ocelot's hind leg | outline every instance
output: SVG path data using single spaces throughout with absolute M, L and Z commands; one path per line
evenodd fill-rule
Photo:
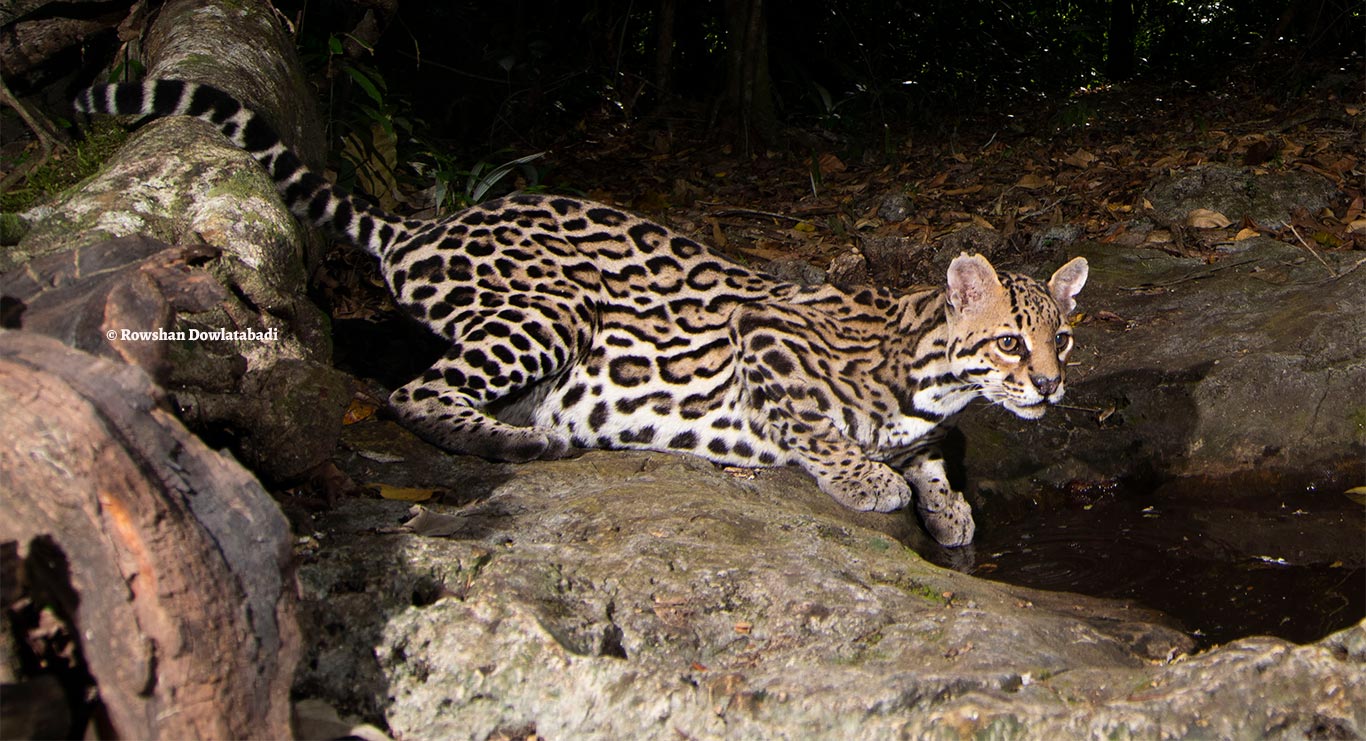
M 587 342 L 587 328 L 575 333 L 555 330 L 550 316 L 562 326 L 575 326 L 560 306 L 538 312 L 538 321 L 521 325 L 509 320 L 506 308 L 484 310 L 464 322 L 452 333 L 461 338 L 430 370 L 391 394 L 389 402 L 408 428 L 446 450 L 502 461 L 516 462 L 564 457 L 572 451 L 568 438 L 559 432 L 535 426 L 522 427 L 503 422 L 485 411 L 490 404 L 559 374 L 577 354 L 577 345 Z M 528 310 L 516 310 L 516 314 L 526 317 Z
M 963 546 L 972 542 L 976 530 L 971 507 L 960 492 L 953 490 L 949 484 L 943 458 L 937 444 L 944 434 L 937 430 L 932 432 L 914 448 L 906 451 L 891 461 L 893 466 L 903 472 L 906 478 L 915 488 L 916 508 L 928 532 L 940 544 L 951 547 Z

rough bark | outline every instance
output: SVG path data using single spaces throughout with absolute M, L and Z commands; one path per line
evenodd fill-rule
M 0 4 L 0 26 L 6 26 L 14 21 L 32 15 L 37 15 L 41 12 L 54 7 L 61 8 L 68 6 L 81 6 L 96 5 L 107 1 L 105 0 L 7 0 Z
M 115 27 L 124 17 L 123 13 L 118 12 L 91 18 L 68 18 L 60 17 L 18 22 L 0 32 L 0 75 L 11 79 L 24 74 L 66 49 L 81 43 L 90 36 Z
M 280 201 L 269 178 L 249 156 L 232 146 L 212 127 L 196 120 L 170 117 L 144 126 L 98 175 L 29 215 L 35 224 L 16 247 L 0 253 L 0 272 L 43 274 L 60 266 L 28 261 L 66 260 L 67 279 L 83 281 L 62 296 L 44 294 L 42 301 L 55 306 L 67 301 L 76 315 L 43 320 L 39 312 L 26 312 L 19 325 L 73 341 L 75 323 L 118 333 L 128 330 L 271 332 L 270 340 L 242 334 L 226 340 L 127 342 L 114 353 L 147 369 L 169 391 L 193 428 L 228 433 L 238 455 L 258 473 L 273 480 L 294 480 L 323 461 L 332 449 L 350 393 L 347 379 L 332 369 L 326 317 L 306 299 L 306 281 L 312 260 L 308 239 Z M 233 93 L 269 119 L 307 159 L 316 162 L 321 140 L 320 128 L 291 43 L 266 2 L 193 2 L 181 0 L 165 4 L 143 38 L 149 76 L 208 82 Z M 140 252 L 114 273 L 69 271 L 94 253 L 83 252 L 108 239 L 137 235 L 178 246 L 179 254 L 202 253 L 197 276 L 210 276 L 223 290 L 195 306 L 175 305 L 177 289 L 156 282 L 185 266 L 133 264 L 139 260 L 184 260 Z M 102 353 L 100 336 L 76 346 Z M 129 310 L 139 302 L 151 302 L 127 315 L 109 311 L 111 307 Z
M 672 65 L 676 11 L 676 0 L 660 0 L 659 15 L 656 33 L 656 47 L 654 79 L 657 94 L 663 99 L 669 97 L 672 80 Z
M 776 140 L 778 127 L 772 92 L 767 49 L 767 24 L 763 0 L 727 0 L 725 7 L 729 49 L 727 57 L 727 86 L 722 103 L 722 127 L 732 131 L 745 154 Z
M 195 254 L 142 236 L 120 238 L 38 258 L 0 278 L 0 292 L 7 300 L 3 324 L 16 328 L 20 326 L 58 339 L 72 347 L 140 367 L 162 385 L 172 376 L 172 342 L 140 341 L 136 338 L 176 325 L 177 312 L 205 312 L 228 298 L 228 292 L 207 273 L 188 264 Z M 201 259 L 213 252 L 200 251 Z M 233 368 L 223 368 L 231 377 Z
M 0 331 L 0 438 L 0 542 L 15 541 L 26 564 L 23 579 L 33 587 L 57 596 L 55 610 L 72 628 L 116 736 L 130 738 L 288 738 L 289 688 L 300 649 L 287 524 L 271 498 L 249 473 L 190 434 L 166 408 L 164 397 L 142 370 L 75 351 L 50 338 L 22 331 Z

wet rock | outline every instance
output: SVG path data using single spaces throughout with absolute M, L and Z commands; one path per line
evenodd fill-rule
M 1036 233 L 1031 237 L 1029 245 L 1029 253 L 1034 259 L 1049 260 L 1054 260 L 1061 256 L 1064 249 L 1080 240 L 1086 232 L 1081 224 L 1068 223 L 1050 226 Z
M 846 290 L 859 286 L 871 285 L 873 281 L 867 260 L 861 252 L 852 251 L 843 253 L 832 259 L 827 271 L 827 280 L 831 284 Z
M 269 480 L 288 481 L 301 477 L 329 456 L 336 444 L 344 413 L 352 395 L 350 377 L 329 366 L 309 361 L 281 358 L 271 365 L 247 371 L 236 386 L 224 393 L 187 389 L 178 390 L 174 395 L 183 418 L 201 429 L 226 428 L 236 432 L 235 451 L 252 470 Z
M 880 201 L 877 211 L 877 216 L 885 222 L 896 223 L 903 221 L 909 216 L 912 204 L 908 196 L 902 193 L 889 193 Z
M 1259 173 L 1250 168 L 1240 168 L 1217 164 L 1192 168 L 1158 180 L 1144 193 L 1144 197 L 1152 206 L 1152 214 L 1160 222 L 1169 226 L 1185 225 L 1189 214 L 1196 209 L 1206 209 L 1223 214 L 1235 223 L 1247 217 L 1264 228 L 1278 228 L 1289 222 L 1293 209 L 1300 208 L 1314 214 L 1343 196 L 1327 178 L 1307 172 Z
M 1357 732 L 1366 727 L 1366 630 L 1359 626 L 1312 647 L 1265 639 L 1241 642 L 1192 658 L 1180 658 L 1192 644 L 1154 613 L 1122 603 L 1036 591 L 984 581 L 929 565 L 897 540 L 919 536 L 906 515 L 853 514 L 835 504 L 798 470 L 727 472 L 694 458 L 642 452 L 591 452 L 575 460 L 503 466 L 449 457 L 426 475 L 450 491 L 484 491 L 472 505 L 431 507 L 458 519 L 453 537 L 425 538 L 397 531 L 408 503 L 353 499 L 313 523 L 318 548 L 299 567 L 309 634 L 318 642 L 298 676 L 296 691 L 387 725 L 396 737 L 484 738 L 513 728 L 555 738 L 590 736 L 627 738 L 916 737 L 999 731 L 1030 735 L 1153 735 L 1175 729 L 1234 737 L 1303 730 L 1312 722 Z M 348 467 L 359 481 L 390 475 L 380 460 L 403 458 L 401 477 L 420 483 L 425 455 L 418 444 L 394 446 L 406 434 L 386 422 L 359 436 L 366 424 L 347 429 Z
M 817 285 L 825 283 L 827 278 L 826 271 L 819 268 L 802 259 L 793 257 L 774 259 L 761 267 L 762 271 L 781 280 L 806 285 Z
M 981 254 L 1000 269 L 1015 269 L 1008 258 L 1008 242 L 998 230 L 972 222 L 942 238 L 928 257 L 927 272 L 935 277 L 945 276 L 951 261 L 962 253 Z
M 1336 496 L 1344 474 L 1360 474 L 1366 413 L 1366 269 L 1349 270 L 1360 257 L 1355 253 L 1323 253 L 1327 268 L 1303 249 L 1264 238 L 1240 242 L 1235 252 L 1214 263 L 1110 245 L 1088 244 L 1074 251 L 1090 260 L 1091 276 L 1078 304 L 1086 318 L 1079 327 L 1065 404 L 1038 422 L 1024 422 L 995 407 L 968 411 L 961 419 L 969 484 L 987 493 L 976 500 L 983 507 L 1037 497 L 1042 489 L 1060 489 L 1075 481 L 1235 477 L 1222 496 L 1236 496 L 1269 489 Z
M 879 284 L 895 288 L 901 288 L 923 279 L 925 270 L 924 261 L 924 244 L 914 239 L 898 235 L 872 235 L 863 240 L 862 248 L 869 270 Z

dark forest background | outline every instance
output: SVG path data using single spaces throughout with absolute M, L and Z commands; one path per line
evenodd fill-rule
M 383 93 L 384 114 L 420 122 L 424 133 L 464 148 L 508 145 L 520 149 L 542 147 L 580 126 L 646 124 L 683 125 L 751 149 L 783 145 L 785 126 L 821 127 L 848 136 L 877 137 L 884 126 L 935 125 L 994 109 L 1057 109 L 1078 95 L 1114 83 L 1138 80 L 1181 80 L 1201 88 L 1219 85 L 1238 73 L 1291 96 L 1313 79 L 1318 64 L 1360 64 L 1364 35 L 1362 4 L 1348 0 L 1037 0 L 1032 2 L 863 0 L 764 2 L 760 0 L 636 0 L 401 3 L 397 0 L 309 0 L 276 4 L 290 21 L 312 66 L 327 81 L 335 112 L 359 93 L 362 105 L 376 104 L 371 85 Z

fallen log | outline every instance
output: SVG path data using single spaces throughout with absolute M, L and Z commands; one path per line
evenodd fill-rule
M 141 369 L 92 356 L 35 333 L 0 330 L 0 517 L 0 542 L 14 542 L 24 565 L 18 578 L 25 599 L 44 594 L 53 618 L 69 625 L 114 735 L 127 738 L 289 738 L 289 688 L 300 651 L 288 525 L 273 500 L 250 473 L 191 434 L 168 409 L 164 394 Z

